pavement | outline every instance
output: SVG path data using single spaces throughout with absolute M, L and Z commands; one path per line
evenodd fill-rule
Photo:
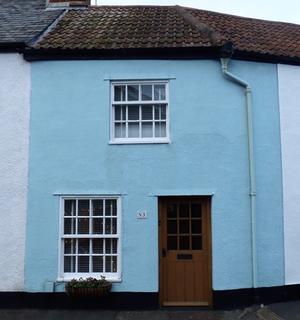
M 31 309 L 0 309 L 0 319 L 3 320 L 85 320 L 300 320 L 300 301 L 295 301 L 272 304 L 265 306 L 256 305 L 243 309 L 226 311 L 193 309 L 162 309 L 154 311 L 139 311 L 87 310 L 53 310 Z

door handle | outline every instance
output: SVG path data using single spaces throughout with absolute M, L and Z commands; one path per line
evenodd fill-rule
M 162 248 L 162 257 L 166 257 L 166 255 L 167 253 L 165 248 Z

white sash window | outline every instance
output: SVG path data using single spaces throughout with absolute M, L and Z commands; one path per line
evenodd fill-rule
M 112 82 L 112 106 L 111 143 L 165 143 L 169 142 L 169 130 L 168 109 L 169 105 L 168 98 L 168 82 L 164 81 L 142 81 L 138 82 Z
M 105 276 L 107 279 L 114 280 L 120 279 L 120 227 L 119 198 L 101 197 L 94 197 L 90 198 L 84 197 L 63 197 L 61 206 L 62 208 L 61 239 L 61 264 L 61 277 L 68 279 L 82 277 L 96 277 Z

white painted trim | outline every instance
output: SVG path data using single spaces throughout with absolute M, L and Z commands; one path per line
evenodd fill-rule
M 111 140 L 109 142 L 110 145 L 130 144 L 169 144 L 171 143 L 170 139 L 161 139 L 161 140 L 150 138 L 152 139 L 143 138 L 137 139 L 133 139 L 127 138 L 129 139 L 118 138 L 118 140 L 117 141 Z
M 170 144 L 170 122 L 169 118 L 170 114 L 169 109 L 170 104 L 169 101 L 169 80 L 163 79 L 165 80 L 135 80 L 111 81 L 110 86 L 110 107 L 109 111 L 110 123 L 110 134 L 109 145 L 117 144 L 115 145 L 124 144 Z M 122 105 L 126 106 L 131 105 L 152 105 L 156 104 L 162 104 L 166 105 L 166 117 L 165 121 L 166 127 L 166 137 L 157 137 L 145 138 L 141 137 L 135 138 L 128 138 L 128 123 L 133 122 L 138 122 L 140 130 L 141 132 L 141 123 L 149 121 L 143 121 L 140 116 L 137 121 L 132 121 L 128 120 L 128 107 L 126 107 L 126 138 L 115 138 L 115 122 L 113 108 L 114 105 Z M 125 101 L 114 101 L 114 86 L 123 85 L 125 86 L 130 85 L 148 85 L 146 84 L 152 85 L 154 91 L 154 85 L 159 84 L 165 85 L 166 95 L 164 100 L 154 100 L 154 92 L 152 92 L 153 96 L 151 101 L 145 101 L 141 99 L 141 90 L 139 90 L 139 99 L 135 101 L 128 101 L 127 90 L 125 92 Z M 154 126 L 155 122 L 161 122 L 158 120 L 153 119 L 150 121 Z M 153 131 L 153 135 L 156 133 Z
M 63 265 L 62 258 L 62 240 L 61 236 L 63 233 L 62 227 L 63 225 L 63 214 L 62 216 L 63 210 L 63 201 L 61 197 L 59 200 L 59 227 L 58 246 L 58 278 L 62 278 Z
M 74 192 L 66 192 L 62 191 L 60 192 L 56 192 L 51 195 L 56 196 L 58 196 L 74 198 L 74 197 L 79 198 L 99 198 L 103 197 L 108 198 L 114 198 L 127 195 L 127 193 L 121 192 L 82 192 L 78 191 Z
M 283 215 L 284 229 L 285 281 L 285 285 L 300 284 L 300 256 L 299 252 L 300 240 L 299 224 L 300 226 L 300 192 L 299 188 L 300 178 L 300 165 L 299 167 L 300 156 L 299 142 L 300 136 L 300 66 L 293 65 L 277 64 L 278 74 L 278 81 L 279 99 L 281 146 L 282 170 L 283 198 Z
M 124 75 L 120 75 L 108 76 L 104 76 L 103 82 L 104 81 L 112 81 L 117 82 L 132 81 L 136 81 L 140 82 L 145 81 L 163 81 L 176 80 L 176 77 L 174 76 L 160 75 L 148 75 L 150 74 L 145 75 L 141 74 L 128 76 L 128 74 Z
M 58 263 L 58 274 L 57 281 L 69 281 L 73 279 L 92 277 L 100 279 L 103 275 L 109 282 L 121 282 L 122 268 L 122 225 L 121 221 L 122 217 L 121 197 L 112 195 L 108 196 L 102 195 L 85 196 L 87 195 L 74 196 L 69 194 L 70 195 L 60 196 L 59 217 L 59 222 Z M 69 273 L 66 275 L 64 275 L 63 268 L 63 243 L 62 238 L 72 238 L 77 239 L 82 238 L 89 239 L 98 238 L 96 239 L 117 238 L 118 242 L 117 254 L 107 254 L 110 256 L 117 256 L 117 273 Z M 95 199 L 100 199 L 104 200 L 115 199 L 117 202 L 117 233 L 112 235 L 106 234 L 100 235 L 80 235 L 76 234 L 64 235 L 63 230 L 64 208 L 63 206 L 64 200 L 76 200 L 76 219 L 80 217 L 77 212 L 77 203 L 78 199 L 84 199 L 88 200 Z M 103 249 L 103 256 L 106 255 L 104 247 Z M 91 252 L 85 256 L 93 255 Z M 78 256 L 78 252 L 76 252 L 76 258 Z M 77 258 L 76 259 L 76 267 L 77 265 Z M 77 225 L 77 219 L 76 222 Z
M 212 190 L 198 189 L 200 190 L 182 190 L 178 189 L 180 190 L 158 190 L 154 192 L 148 194 L 148 196 L 152 197 L 163 196 L 214 196 L 216 192 Z
M 65 283 L 70 281 L 74 279 L 78 279 L 77 280 L 81 277 L 75 276 L 71 278 L 67 277 L 63 278 L 58 278 L 57 277 L 56 282 L 62 283 Z M 112 283 L 118 283 L 122 282 L 122 280 L 120 277 L 119 279 L 113 278 L 105 277 L 106 280 Z M 87 274 L 86 278 L 87 277 L 92 277 L 97 279 L 101 279 L 101 277 L 99 276 L 93 276 L 93 274 Z M 83 276 L 82 278 L 84 278 Z

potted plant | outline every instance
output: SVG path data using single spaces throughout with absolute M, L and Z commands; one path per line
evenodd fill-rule
M 77 279 L 73 279 L 66 284 L 65 289 L 68 295 L 72 297 L 100 297 L 105 295 L 109 293 L 111 289 L 112 285 L 112 284 L 105 279 L 105 277 L 101 276 L 101 279 L 98 279 L 90 277 L 85 279 L 81 278 Z

